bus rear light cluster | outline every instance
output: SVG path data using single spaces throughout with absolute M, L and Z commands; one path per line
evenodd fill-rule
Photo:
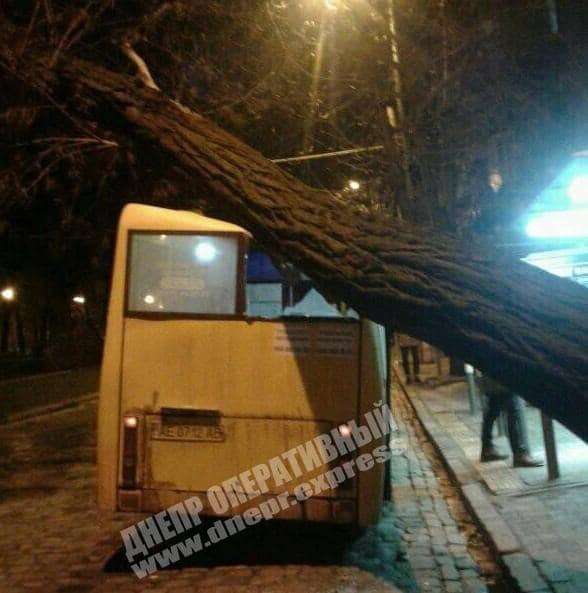
M 347 438 L 349 438 L 352 434 L 350 426 L 348 424 L 344 423 L 345 424 L 341 424 L 338 428 L 338 430 L 342 437 Z
M 125 416 L 123 420 L 123 443 L 122 466 L 122 487 L 126 489 L 132 489 L 136 487 L 137 479 L 138 451 L 138 418 L 135 416 Z
M 351 439 L 352 435 L 352 431 L 350 425 L 346 423 L 341 423 L 337 428 L 340 435 L 345 439 Z M 341 489 L 347 490 L 352 489 L 354 484 L 355 478 L 353 477 L 348 477 L 342 482 L 337 486 Z M 342 467 L 346 462 L 353 461 L 354 455 L 351 451 L 340 455 L 339 464 Z
M 136 428 L 138 424 L 138 420 L 136 416 L 128 416 L 126 417 L 125 417 L 123 422 L 125 427 L 128 428 Z

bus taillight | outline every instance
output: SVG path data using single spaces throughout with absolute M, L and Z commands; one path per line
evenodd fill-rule
M 122 467 L 122 488 L 132 489 L 136 487 L 136 481 L 138 454 L 138 418 L 135 416 L 125 416 L 123 420 L 123 444 Z

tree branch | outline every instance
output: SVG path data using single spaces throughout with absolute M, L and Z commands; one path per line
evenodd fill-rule
M 37 0 L 28 26 L 24 37 L 22 41 L 19 49 L 15 52 L 18 57 L 22 56 L 22 55 L 26 49 L 32 31 L 36 23 L 37 17 L 39 11 L 40 5 L 40 0 Z
M 81 96 L 92 99 L 94 118 L 115 109 L 127 120 L 124 133 L 150 139 L 153 159 L 169 158 L 188 182 L 181 186 L 186 206 L 204 195 L 214 213 L 248 228 L 263 247 L 298 267 L 362 315 L 422 339 L 468 362 L 513 389 L 588 441 L 588 317 L 588 297 L 585 289 L 513 259 L 506 260 L 491 252 L 479 253 L 472 247 L 460 246 L 453 236 L 399 222 L 360 215 L 330 194 L 308 187 L 205 118 L 151 90 L 130 85 L 127 78 L 84 61 L 72 60 L 62 63 L 58 72 L 41 71 L 45 78 L 69 79 Z M 195 192 L 193 179 L 199 179 Z
M 146 87 L 157 90 L 161 90 L 159 88 L 153 79 L 149 70 L 145 62 L 136 52 L 132 47 L 129 41 L 123 41 L 121 47 L 123 52 L 135 65 L 137 69 L 137 74 L 139 78 L 144 84 Z
M 65 32 L 61 38 L 57 47 L 49 63 L 50 68 L 54 66 L 57 61 L 62 50 L 70 46 L 70 35 L 73 40 L 73 34 L 76 30 L 81 29 L 83 30 L 83 26 L 88 18 L 88 13 L 86 9 L 80 9 L 71 20 Z

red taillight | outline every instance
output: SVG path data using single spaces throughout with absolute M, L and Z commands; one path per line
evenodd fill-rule
M 351 433 L 351 429 L 348 424 L 344 423 L 339 426 L 338 429 L 342 437 L 347 438 L 351 437 L 352 431 Z
M 123 422 L 123 444 L 122 467 L 122 488 L 132 489 L 136 487 L 137 462 L 138 442 L 138 418 L 135 416 L 125 416 Z
M 352 434 L 351 427 L 346 423 L 342 423 L 344 424 L 339 425 L 337 429 L 340 435 L 345 439 L 353 443 L 351 439 Z M 339 459 L 339 465 L 342 469 L 346 462 L 353 462 L 354 456 L 354 452 L 348 452 L 341 455 Z M 354 482 L 354 476 L 350 476 L 352 477 L 347 477 L 344 481 L 339 484 L 340 489 L 348 490 L 353 488 Z M 352 469 L 353 473 L 357 470 Z
M 123 422 L 125 427 L 132 428 L 136 428 L 138 423 L 138 420 L 136 416 L 128 416 L 126 417 L 125 417 Z

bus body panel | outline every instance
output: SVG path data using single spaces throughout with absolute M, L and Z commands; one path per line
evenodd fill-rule
M 359 347 L 359 323 L 340 320 L 327 321 L 237 320 L 163 320 L 156 323 L 140 319 L 125 319 L 121 401 L 123 410 L 150 407 L 154 410 L 167 406 L 215 410 L 226 416 L 285 417 L 339 421 L 356 417 L 358 410 L 360 352 Z
M 149 489 L 195 491 L 205 491 L 213 485 L 221 485 L 223 481 L 248 471 L 260 464 L 271 466 L 268 462 L 297 446 L 306 443 L 315 437 L 330 430 L 332 426 L 328 423 L 308 421 L 249 418 L 223 418 L 220 423 L 225 440 L 214 442 L 202 441 L 196 442 L 173 440 L 160 440 L 147 437 L 145 441 L 146 451 L 142 487 Z M 269 494 L 279 494 L 287 491 L 291 493 L 295 486 L 326 471 L 329 466 L 315 465 L 313 460 L 314 469 L 307 471 L 301 462 L 299 469 L 305 473 L 297 477 L 286 460 L 285 464 L 287 473 L 291 480 L 276 483 L 271 476 L 265 482 Z M 259 489 L 252 486 L 241 491 L 246 495 L 254 495 Z M 321 492 L 322 496 L 331 497 L 336 495 L 332 489 Z M 355 495 L 354 488 L 348 488 L 345 495 Z M 181 464 L 176 463 L 181 458 Z
M 242 228 L 187 212 L 177 212 L 134 204 L 124 208 L 118 231 L 101 377 L 98 434 L 98 499 L 100 510 L 156 512 L 196 494 L 206 503 L 206 490 L 337 427 L 340 423 L 353 419 L 358 421 L 379 402 L 386 402 L 386 362 L 383 329 L 371 322 L 321 318 L 258 320 L 239 317 L 211 318 L 167 317 L 153 318 L 125 313 L 129 231 L 169 232 L 223 232 L 249 234 Z M 364 526 L 376 522 L 381 507 L 384 470 L 383 463 L 334 489 L 326 489 L 316 496 L 279 514 L 289 519 L 354 521 Z M 130 490 L 123 480 L 125 438 L 123 422 L 130 415 L 137 419 L 137 460 L 136 482 Z M 287 490 L 332 467 L 328 464 L 295 477 L 286 484 L 268 483 L 268 489 L 253 504 Z M 355 457 L 384 443 L 383 437 L 354 453 Z M 250 504 L 228 512 L 240 512 Z M 219 509 L 204 509 L 217 514 Z
M 125 298 L 125 293 L 127 274 L 128 236 L 129 230 L 162 231 L 174 231 L 185 232 L 197 229 L 201 231 L 232 232 L 248 238 L 249 232 L 236 225 L 202 216 L 192 212 L 174 210 L 133 203 L 129 203 L 123 209 L 119 220 L 111 283 L 105 339 L 100 380 L 100 395 L 98 411 L 98 445 L 97 452 L 98 500 L 99 508 L 106 511 L 117 511 L 117 498 L 121 421 L 121 391 Z
M 341 423 L 357 417 L 359 401 L 360 323 L 340 321 L 257 321 L 173 320 L 159 322 L 156 340 L 153 333 L 153 322 L 129 318 L 125 322 L 121 400 L 123 414 L 138 411 L 149 414 L 144 420 L 145 446 L 142 487 L 150 489 L 200 491 L 262 463 L 337 427 Z M 198 410 L 217 414 L 223 440 L 189 440 L 193 434 L 178 437 L 178 424 L 185 433 L 195 432 L 179 419 L 167 439 L 161 430 L 161 411 L 166 409 L 192 410 L 197 418 Z M 323 466 L 278 488 L 270 482 L 270 492 L 279 493 L 329 468 Z

